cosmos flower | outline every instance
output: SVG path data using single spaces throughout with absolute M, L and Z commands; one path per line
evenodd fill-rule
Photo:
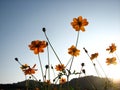
M 80 50 L 79 50 L 73 45 L 69 48 L 68 49 L 68 53 L 73 56 L 78 56 L 80 54 Z
M 46 80 L 45 83 L 50 84 L 51 84 L 51 81 L 50 80 Z
M 98 57 L 98 53 L 94 53 L 93 55 L 92 53 L 90 59 L 92 60 Z
M 88 25 L 88 23 L 87 19 L 83 19 L 82 16 L 77 17 L 79 18 L 74 18 L 72 23 L 71 21 L 72 28 L 73 27 L 76 31 L 80 31 L 80 29 L 83 33 L 85 30 L 84 26 L 86 26 Z
M 32 68 L 26 64 L 24 66 L 23 64 L 21 68 L 25 75 L 28 75 L 35 74 L 35 71 L 37 71 L 37 69 L 34 69 L 36 65 L 35 63 L 34 66 Z
M 35 90 L 40 90 L 40 89 L 36 87 Z
M 109 45 L 109 48 L 108 48 L 105 50 L 110 52 L 108 53 L 114 53 L 112 52 L 116 51 L 116 46 L 113 42 L 110 47 Z
M 56 64 L 56 68 L 55 66 L 56 71 L 63 71 L 65 68 L 64 64 L 58 64 L 57 66 Z
M 39 54 L 41 51 L 41 53 L 44 52 L 44 48 L 47 47 L 48 43 L 45 41 L 35 40 L 34 42 L 33 40 L 29 46 L 30 50 L 33 50 L 34 52 L 34 54 Z
M 116 59 L 116 57 L 111 57 L 113 58 L 106 58 L 106 61 L 107 65 L 113 64 L 117 64 Z
M 62 84 L 66 82 L 66 79 L 65 78 L 61 78 L 59 81 L 60 84 Z
M 20 68 L 23 70 L 27 69 L 29 66 L 26 64 L 22 65 Z

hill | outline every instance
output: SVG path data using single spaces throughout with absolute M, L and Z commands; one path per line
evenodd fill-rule
M 113 83 L 112 80 L 108 80 L 105 78 L 101 78 L 94 76 L 85 76 L 87 77 L 76 78 L 72 79 L 69 83 L 68 82 L 61 85 L 58 84 L 54 84 L 48 85 L 42 82 L 38 82 L 33 80 L 29 80 L 28 83 L 29 85 L 26 89 L 26 81 L 18 82 L 19 83 L 7 84 L 0 84 L 0 90 L 36 90 L 33 88 L 38 87 L 40 88 L 40 90 L 53 90 L 54 86 L 57 90 L 59 90 L 58 88 L 60 88 L 60 90 L 68 90 L 67 89 L 68 83 L 69 85 L 71 88 L 71 90 L 120 90 L 120 82 L 118 83 Z M 42 89 L 44 88 L 41 86 L 46 85 L 47 88 Z M 48 88 L 49 86 L 49 89 Z

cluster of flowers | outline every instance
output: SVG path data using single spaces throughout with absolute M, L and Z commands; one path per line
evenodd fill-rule
M 72 73 L 71 70 L 72 65 L 74 57 L 76 57 L 80 55 L 80 51 L 77 47 L 79 37 L 79 33 L 80 31 L 85 32 L 85 26 L 87 26 L 89 24 L 87 20 L 88 19 L 86 19 L 81 16 L 77 17 L 79 18 L 73 18 L 73 22 L 72 20 L 71 24 L 74 30 L 78 32 L 76 43 L 76 44 L 71 46 L 71 47 L 68 48 L 68 54 L 70 54 L 72 56 L 70 60 L 71 60 L 71 64 L 69 60 L 67 65 L 64 65 L 59 58 L 52 45 L 50 41 L 47 36 L 46 31 L 45 27 L 44 29 L 43 27 L 43 31 L 47 40 L 48 41 L 42 40 L 44 41 L 39 40 L 35 40 L 31 42 L 32 43 L 27 46 L 31 49 L 29 50 L 31 50 L 35 53 L 34 54 L 38 55 L 39 60 L 41 69 L 42 76 L 43 78 L 43 82 L 45 82 L 49 84 L 51 83 L 50 79 L 46 80 L 45 76 L 43 72 L 42 65 L 39 55 L 44 52 L 44 49 L 48 47 L 49 44 L 50 46 L 51 47 L 59 62 L 59 64 L 55 66 L 56 71 L 59 71 L 59 73 L 57 77 L 53 80 L 54 82 L 57 78 L 59 79 L 59 83 L 62 84 L 68 81 L 69 81 L 69 76 L 72 74 L 77 74 L 81 74 L 81 70 L 80 72 L 74 72 Z M 35 68 L 36 64 L 32 67 L 28 66 L 30 65 L 25 64 L 21 64 L 17 58 L 14 59 L 21 65 L 21 68 L 25 75 L 31 75 L 36 74 L 34 73 L 38 70 L 36 69 Z M 118 63 L 116 61 L 116 57 L 111 57 L 113 58 L 106 58 L 106 61 L 107 65 L 114 64 Z M 105 50 L 109 51 L 109 53 L 114 53 L 116 50 L 116 46 L 113 42 L 110 47 L 109 45 L 109 47 Z M 87 54 L 92 62 L 94 61 L 92 60 L 98 57 L 98 53 L 96 53 L 89 55 L 87 50 L 84 48 L 83 48 L 84 50 Z M 50 68 L 50 65 L 46 65 L 46 69 Z M 67 77 L 67 80 L 64 78 L 61 77 L 64 75 Z M 69 63 L 70 63 L 70 65 L 69 69 L 66 68 Z M 84 65 L 84 63 L 82 63 L 81 66 L 83 67 Z M 82 72 L 85 73 L 85 70 L 83 69 Z

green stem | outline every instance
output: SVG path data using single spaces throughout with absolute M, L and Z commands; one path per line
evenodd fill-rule
M 91 60 L 95 70 L 99 78 L 101 76 L 98 71 L 96 67 L 95 62 L 94 64 L 92 60 Z
M 93 65 L 96 72 L 99 77 L 99 74 L 95 65 L 91 59 L 90 59 Z M 84 48 L 83 48 L 86 53 L 88 56 L 90 58 L 90 55 L 89 55 L 87 50 Z
M 73 62 L 74 57 L 73 55 L 72 59 L 69 70 L 70 72 Z
M 32 74 L 30 75 L 37 81 L 38 81 L 36 77 Z
M 83 65 L 80 70 L 79 77 L 80 79 L 81 72 L 83 68 Z
M 85 73 L 84 73 L 86 77 L 86 79 L 91 86 L 92 86 L 93 90 L 97 90 L 96 86 L 89 80 Z
M 48 80 L 50 80 L 50 65 L 49 52 L 49 47 L 47 45 L 47 51 L 48 63 Z
M 44 32 L 46 38 L 48 42 L 54 53 L 60 63 L 61 65 L 62 63 L 54 49 L 47 36 L 46 32 Z
M 104 70 L 98 60 L 96 58 L 96 60 L 103 72 L 106 78 L 108 79 L 108 78 Z
M 76 43 L 76 48 L 77 48 L 79 37 L 79 31 L 78 31 Z
M 115 51 L 116 58 L 117 57 L 119 61 L 120 64 L 120 59 Z
M 76 45 L 76 49 L 77 48 L 79 37 L 79 30 L 78 32 L 76 42 L 75 47 Z M 69 72 L 71 70 L 74 58 L 74 57 L 73 55 L 72 60 L 69 68 Z M 67 81 L 69 81 L 69 79 L 70 73 L 68 73 Z
M 72 56 L 68 61 L 65 67 L 67 67 L 67 66 L 70 62 L 72 58 Z
M 42 76 L 44 82 L 44 75 L 42 65 L 39 53 L 38 56 L 38 57 L 40 65 Z

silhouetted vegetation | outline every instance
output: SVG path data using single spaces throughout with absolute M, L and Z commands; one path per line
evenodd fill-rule
M 67 82 L 63 84 L 51 84 L 49 85 L 42 82 L 38 82 L 33 80 L 25 81 L 20 82 L 11 84 L 0 84 L 0 90 L 35 90 L 36 87 L 38 87 L 41 89 L 39 90 L 54 90 L 55 87 L 56 89 L 57 90 L 68 90 L 68 87 L 67 87 L 69 83 L 69 88 L 72 88 L 69 90 L 120 90 L 120 82 L 116 83 L 113 83 L 111 79 L 111 81 L 107 81 L 107 79 L 105 78 L 101 78 L 93 76 L 85 76 L 87 77 L 75 78 L 73 79 L 69 82 Z M 43 87 L 44 86 L 46 87 Z M 49 86 L 49 89 L 48 88 Z

